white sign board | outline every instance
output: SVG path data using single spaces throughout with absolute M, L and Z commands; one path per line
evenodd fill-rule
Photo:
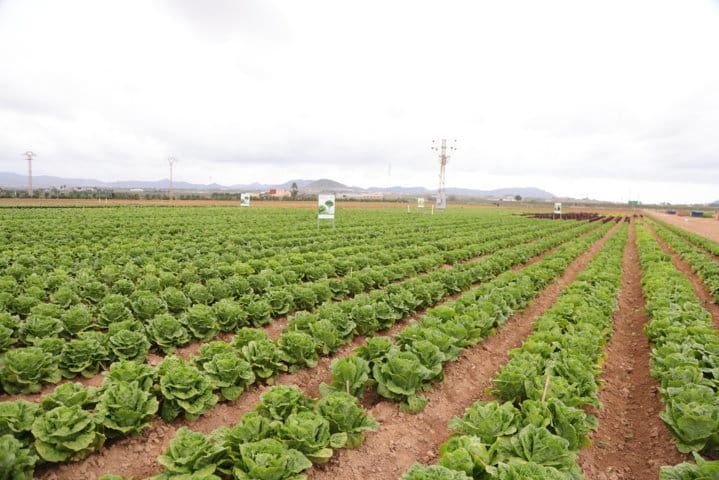
M 241 193 L 240 196 L 240 206 L 243 207 L 249 207 L 250 205 L 250 194 L 248 193 Z
M 417 208 L 424 208 L 425 200 L 425 199 L 420 197 L 418 198 L 417 199 Z
M 335 211 L 335 195 L 322 195 L 322 194 L 318 196 L 318 219 L 334 219 Z
M 561 214 L 561 203 L 554 203 L 554 214 Z

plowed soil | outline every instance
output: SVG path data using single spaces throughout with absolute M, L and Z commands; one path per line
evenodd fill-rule
M 652 211 L 647 213 L 656 218 L 662 221 L 700 235 L 719 243 L 719 221 L 713 218 L 705 218 L 670 215 L 660 212 Z

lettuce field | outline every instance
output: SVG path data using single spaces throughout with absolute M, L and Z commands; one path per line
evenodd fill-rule
M 100 208 L 8 208 L 0 210 L 0 479 L 215 480 L 387 479 L 434 480 L 719 479 L 719 244 L 647 214 L 576 214 L 560 219 L 502 209 L 454 208 L 430 216 L 400 208 L 338 208 L 335 226 L 319 225 L 313 210 L 283 207 L 112 206 Z

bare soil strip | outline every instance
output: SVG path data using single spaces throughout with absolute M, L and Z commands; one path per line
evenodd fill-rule
M 719 221 L 708 218 L 686 217 L 674 215 L 670 215 L 655 211 L 644 211 L 649 215 L 662 221 L 681 228 L 687 231 L 701 235 L 714 241 L 719 243 Z
M 711 314 L 714 327 L 719 329 L 719 305 L 715 304 L 713 295 L 711 295 L 697 274 L 693 272 L 691 266 L 681 258 L 679 254 L 672 250 L 666 242 L 649 226 L 645 225 L 648 231 L 652 234 L 659 244 L 663 251 L 671 256 L 672 262 L 675 268 L 684 274 L 692 284 L 695 295 L 699 298 L 704 308 Z
M 81 462 L 61 465 L 50 465 L 44 472 L 41 467 L 36 470 L 36 478 L 44 480 L 69 480 L 98 478 L 105 473 L 112 473 L 139 479 L 152 475 L 161 468 L 156 458 L 167 446 L 179 428 L 184 426 L 203 433 L 209 433 L 218 427 L 235 425 L 244 414 L 254 409 L 261 396 L 270 386 L 254 384 L 234 402 L 220 403 L 193 423 L 181 419 L 168 424 L 158 418 L 153 421 L 153 425 L 144 431 L 141 436 L 122 439 L 89 456 Z M 293 374 L 279 374 L 274 385 L 295 385 L 313 397 L 319 396 L 319 384 L 332 382 L 329 367 L 332 360 L 349 355 L 358 347 L 364 344 L 366 338 L 358 336 L 331 356 L 321 357 L 316 368 L 301 370 Z M 398 322 L 391 328 L 377 335 L 392 335 L 405 328 L 408 323 L 424 315 L 425 311 L 420 311 Z M 587 255 L 593 256 L 597 249 L 608 237 L 608 233 L 590 250 L 568 268 L 564 275 L 576 268 L 572 280 L 586 265 L 586 261 L 581 267 L 575 267 L 576 263 Z M 526 263 L 515 268 L 520 269 L 538 261 L 555 251 L 557 246 L 529 259 Z M 376 407 L 397 410 L 396 406 L 388 402 L 381 402 Z M 457 298 L 463 293 L 459 293 L 444 298 L 443 303 Z M 558 283 L 550 286 L 547 290 L 557 288 Z M 155 364 L 160 358 L 148 360 Z M 448 371 L 457 365 L 448 365 Z M 527 312 L 533 311 L 533 307 L 528 307 Z M 486 343 L 495 337 L 491 337 L 482 343 Z M 447 418 L 442 426 L 446 429 Z M 510 324 L 511 318 L 505 325 Z M 458 384 L 454 388 L 461 388 Z M 556 298 L 556 293 L 551 301 Z
M 397 404 L 383 400 L 367 409 L 380 423 L 379 431 L 368 435 L 367 442 L 358 448 L 338 451 L 327 464 L 317 466 L 308 471 L 308 477 L 313 480 L 336 480 L 399 479 L 415 461 L 426 464 L 436 460 L 438 447 L 449 437 L 448 422 L 453 415 L 460 416 L 474 401 L 491 398 L 484 391 L 489 387 L 492 376 L 508 359 L 509 350 L 518 347 L 531 332 L 534 320 L 553 305 L 561 291 L 577 277 L 616 229 L 612 230 L 572 263 L 558 279 L 547 287 L 524 311 L 511 317 L 497 333 L 464 352 L 457 362 L 446 365 L 444 382 L 434 385 L 432 390 L 426 394 L 429 401 L 426 409 L 422 413 L 414 415 L 402 412 Z
M 679 463 L 687 458 L 678 452 L 672 441 L 672 437 L 658 416 L 663 409 L 657 389 L 658 385 L 649 372 L 650 345 L 642 329 L 649 319 L 644 310 L 645 303 L 641 286 L 641 273 L 635 240 L 636 232 L 632 226 L 624 253 L 622 282 L 619 298 L 619 308 L 614 314 L 614 332 L 606 348 L 606 362 L 600 378 L 603 383 L 599 396 L 604 408 L 592 411 L 599 418 L 599 428 L 591 436 L 593 445 L 580 451 L 578 460 L 587 480 L 657 480 L 660 466 Z

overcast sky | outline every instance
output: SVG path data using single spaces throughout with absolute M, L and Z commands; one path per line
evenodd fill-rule
M 719 199 L 719 0 L 472 1 L 320 0 L 0 0 L 0 171 L 26 174 L 25 149 L 38 153 L 32 169 L 38 174 L 106 180 L 155 180 L 169 177 L 168 156 L 176 156 L 175 179 L 200 183 L 281 183 L 294 178 L 327 178 L 362 187 L 394 185 L 436 187 L 440 164 L 430 146 L 433 138 L 458 139 L 447 172 L 447 186 L 487 189 L 533 185 L 559 195 L 625 201 L 629 198 L 649 202 L 705 202 Z

